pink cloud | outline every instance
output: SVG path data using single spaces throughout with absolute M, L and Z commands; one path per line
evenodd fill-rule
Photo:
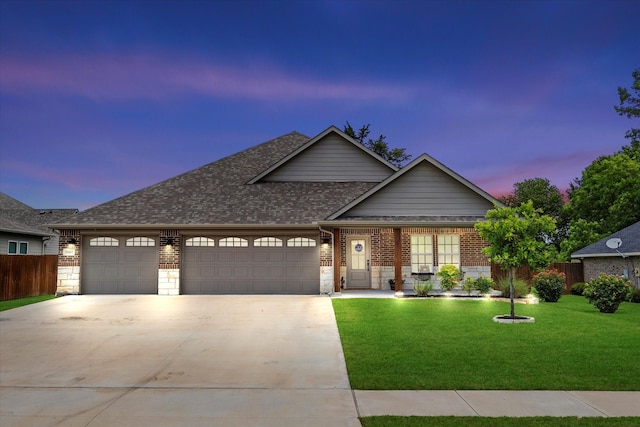
M 415 94 L 415 88 L 373 82 L 351 81 L 328 81 L 309 79 L 259 64 L 247 67 L 229 65 L 224 66 L 190 58 L 162 58 L 145 55 L 65 55 L 33 58 L 2 57 L 2 90 L 13 93 L 43 91 L 83 96 L 94 99 L 116 100 L 121 99 L 165 99 L 169 97 L 192 94 L 216 97 L 268 100 L 296 100 L 300 99 L 369 101 L 376 100 L 401 101 Z

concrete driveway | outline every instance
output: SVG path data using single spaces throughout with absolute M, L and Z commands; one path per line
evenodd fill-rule
M 137 426 L 360 426 L 352 393 L 350 389 L 342 350 L 330 298 L 319 296 L 69 296 L 0 313 L 0 426 Z

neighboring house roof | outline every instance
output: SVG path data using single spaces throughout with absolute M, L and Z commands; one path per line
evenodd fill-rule
M 61 229 L 170 228 L 234 227 L 316 227 L 320 224 L 334 221 L 387 222 L 455 224 L 472 223 L 481 218 L 496 200 L 487 193 L 427 155 L 423 155 L 401 170 L 333 126 L 313 138 L 293 132 L 156 184 L 84 211 L 54 226 Z M 360 206 L 385 197 L 384 193 L 400 181 L 422 179 L 425 167 L 437 183 L 441 194 L 444 187 L 451 203 L 439 196 L 431 206 L 440 206 L 431 210 L 417 207 L 399 213 L 391 209 L 392 204 L 382 204 L 388 208 L 361 215 Z M 428 180 L 418 182 L 418 186 L 428 187 L 432 184 Z M 432 197 L 425 192 L 421 197 Z M 403 192 L 404 187 L 393 191 Z
M 52 230 L 45 225 L 52 222 L 59 221 L 78 212 L 78 209 L 35 209 L 11 197 L 4 193 L 0 192 L 0 231 L 21 234 L 25 234 L 39 236 L 50 236 L 54 234 Z
M 640 221 L 639 221 L 594 243 L 571 254 L 571 258 L 606 257 L 635 256 L 640 256 Z M 612 239 L 620 239 L 621 245 L 617 248 L 609 248 L 606 243 Z

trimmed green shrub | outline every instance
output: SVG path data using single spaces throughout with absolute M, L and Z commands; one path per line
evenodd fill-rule
M 631 283 L 623 277 L 609 275 L 602 273 L 601 275 L 591 280 L 587 285 L 585 289 L 584 294 L 591 304 L 604 313 L 614 313 L 622 302 L 628 299 L 632 289 Z
M 514 298 L 520 298 L 526 296 L 530 291 L 528 283 L 524 280 L 519 278 L 513 278 L 514 290 Z M 508 298 L 510 297 L 510 282 L 508 277 L 499 280 L 497 284 L 497 290 L 501 291 L 501 296 Z
M 538 297 L 545 302 L 557 302 L 564 292 L 566 280 L 565 274 L 554 269 L 550 269 L 536 274 L 533 278 L 533 286 Z
M 577 282 L 572 285 L 570 292 L 572 295 L 576 295 L 581 296 L 583 295 L 586 284 L 582 282 Z
M 495 284 L 491 278 L 487 277 L 482 277 L 482 276 L 478 278 L 474 281 L 475 290 L 476 289 L 482 294 L 486 294 L 490 292 L 492 288 L 496 285 Z
M 466 291 L 471 296 L 471 292 L 475 289 L 475 281 L 473 278 L 469 277 L 464 280 L 464 281 L 462 286 L 464 291 Z
M 629 301 L 633 303 L 640 303 L 640 289 L 635 289 L 631 292 Z
M 445 291 L 449 291 L 458 285 L 462 277 L 461 273 L 457 266 L 453 265 L 442 265 L 436 275 L 440 280 L 440 287 Z

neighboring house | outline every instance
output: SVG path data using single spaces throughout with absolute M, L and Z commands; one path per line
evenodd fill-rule
M 0 192 L 0 254 L 27 255 L 57 255 L 59 246 L 57 232 L 47 227 L 47 223 L 59 221 L 79 211 L 75 209 L 35 209 L 11 197 L 4 193 Z
M 469 276 L 490 276 L 490 263 L 480 250 L 487 244 L 472 227 L 497 201 L 489 194 L 427 155 L 421 155 L 401 170 L 333 126 L 313 138 L 293 132 L 154 185 L 87 210 L 53 226 L 60 230 L 58 293 L 111 293 L 186 294 L 265 293 L 313 294 L 338 292 L 342 289 L 389 289 L 389 279 L 405 280 L 405 288 L 412 287 L 412 277 L 419 273 L 435 273 L 442 264 L 456 264 Z
M 639 221 L 590 245 L 571 254 L 571 258 L 578 259 L 583 263 L 584 275 L 585 281 L 589 281 L 602 273 L 624 276 L 628 278 L 635 286 L 640 288 L 640 221 Z

